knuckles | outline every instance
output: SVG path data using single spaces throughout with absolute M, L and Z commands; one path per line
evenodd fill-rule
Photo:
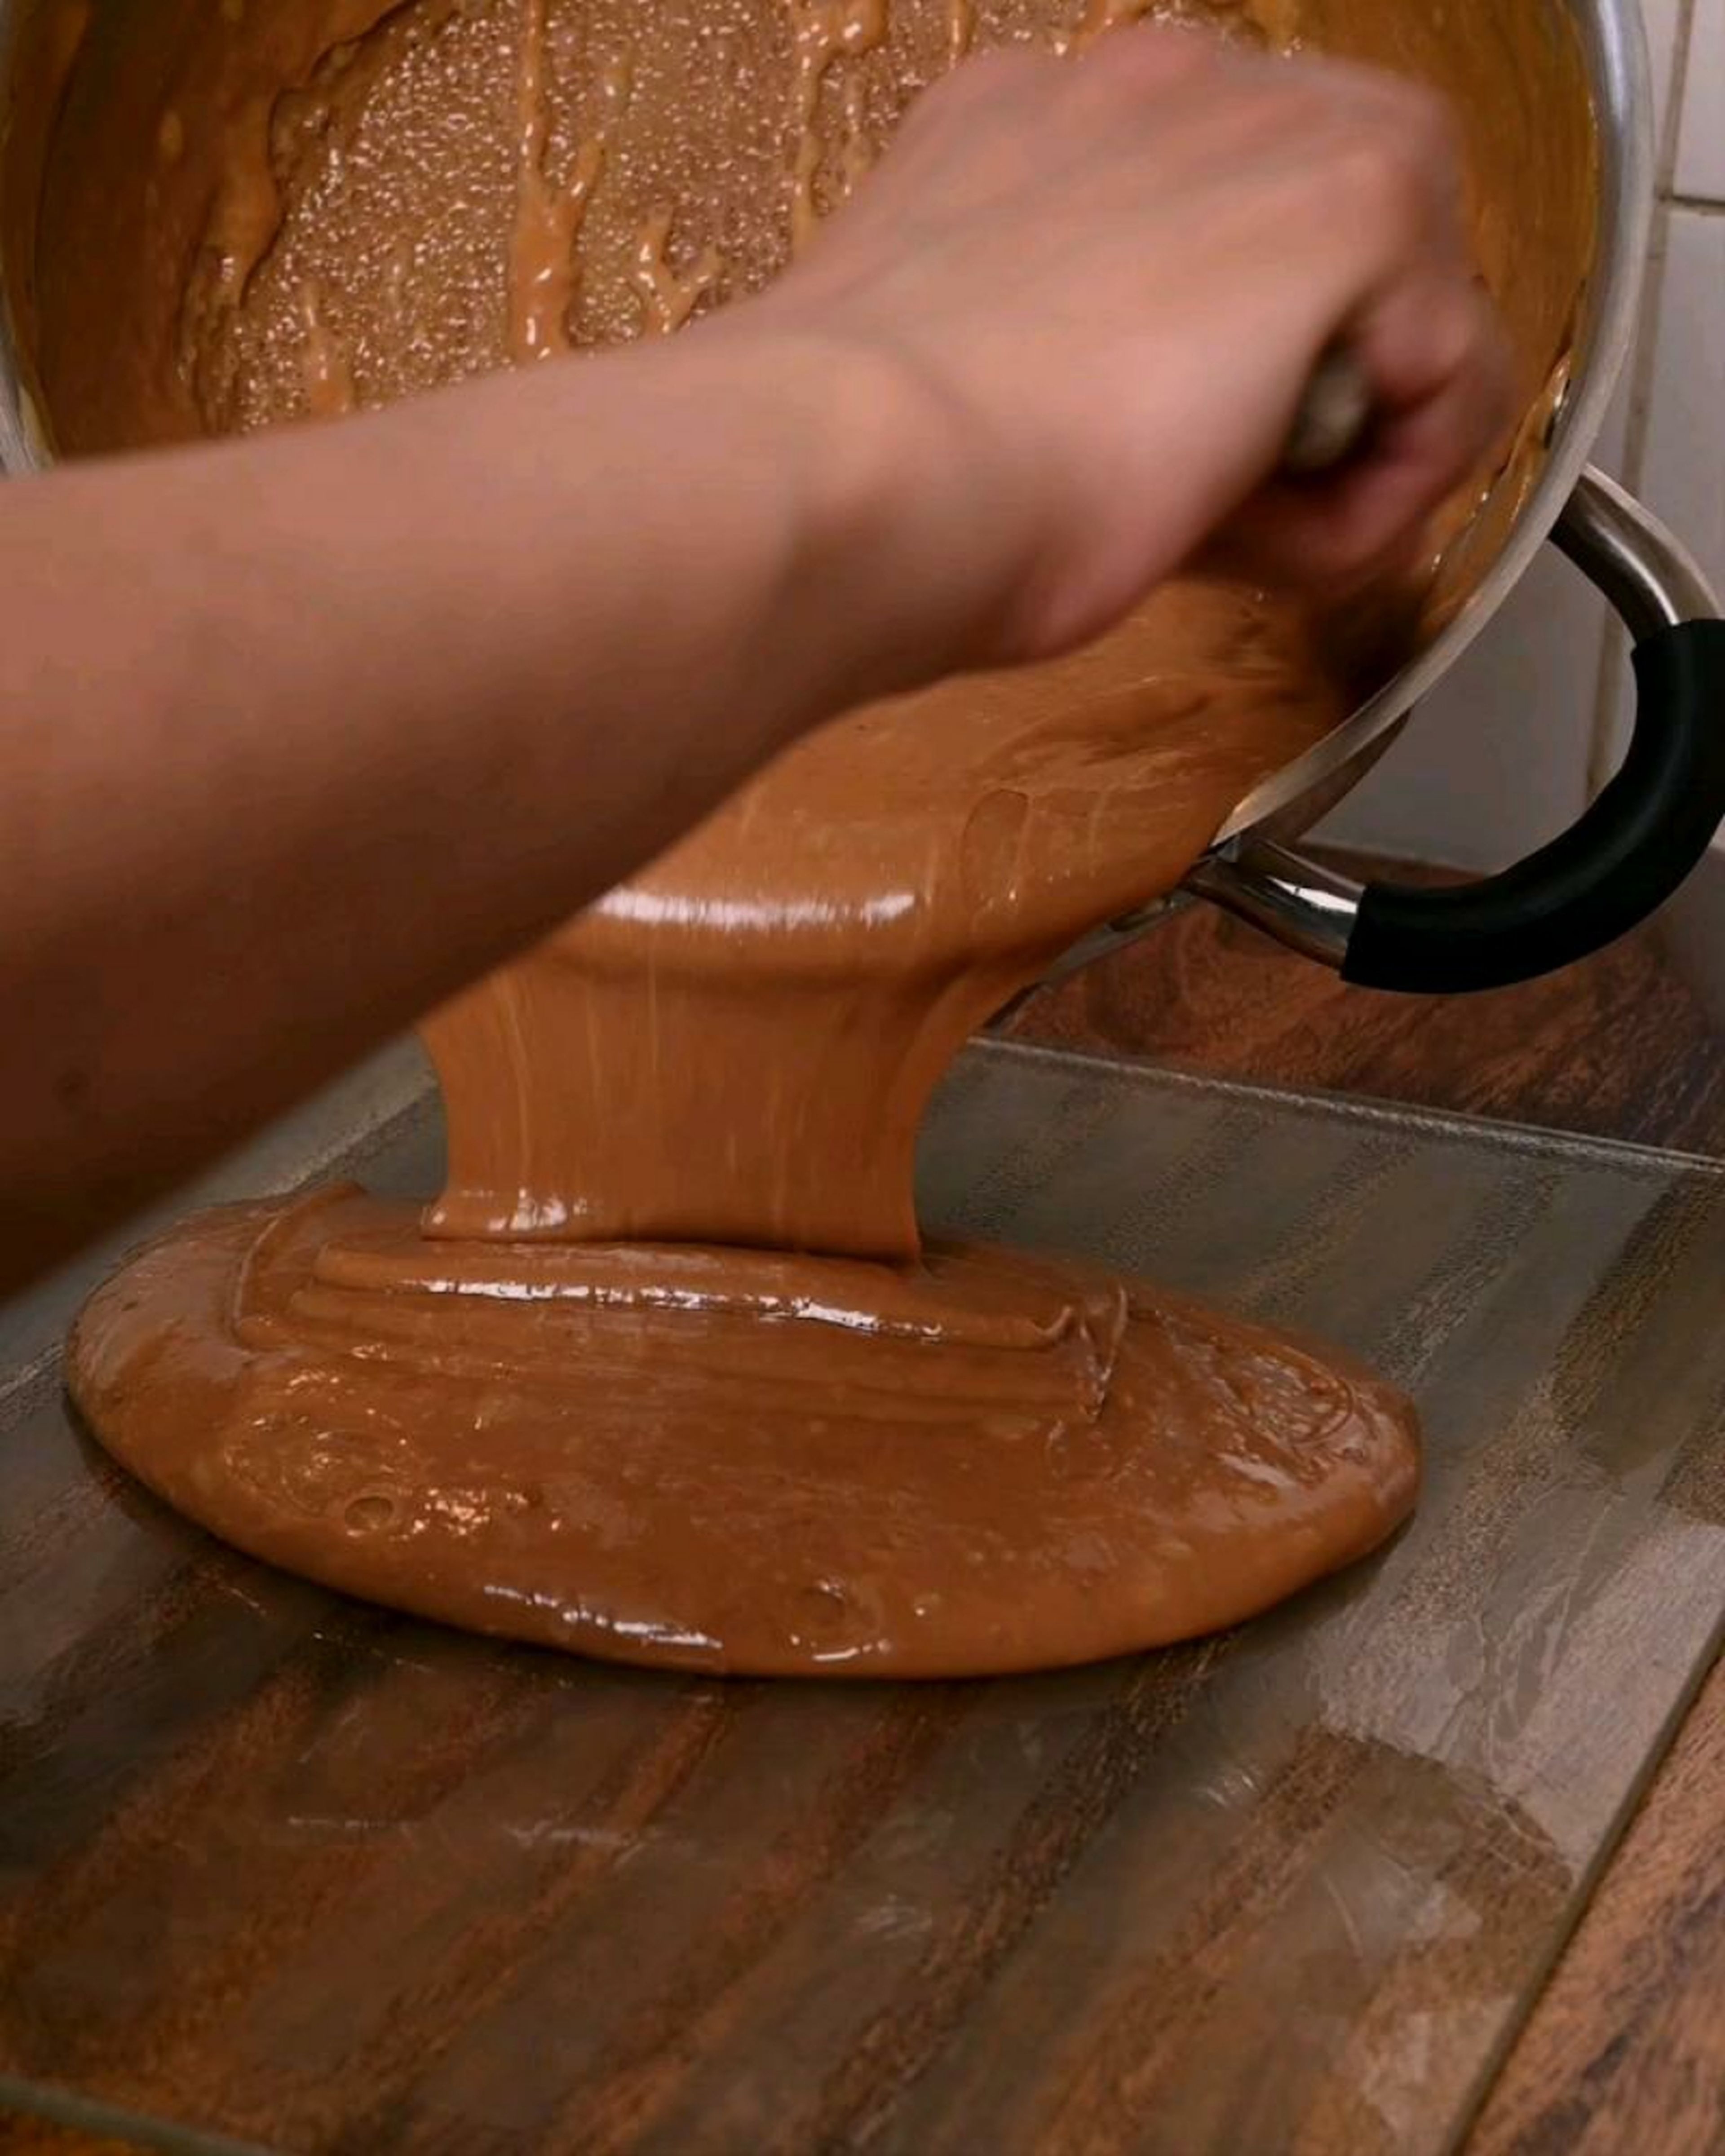
M 1332 208 L 1376 236 L 1381 244 L 1399 250 L 1428 224 L 1432 196 L 1430 162 L 1420 142 L 1401 136 L 1388 121 L 1373 119 L 1345 133 L 1338 141 L 1321 183 L 1333 188 Z

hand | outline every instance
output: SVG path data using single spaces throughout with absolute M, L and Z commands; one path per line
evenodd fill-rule
M 1161 579 L 1201 556 L 1271 581 L 1347 588 L 1409 551 L 1430 512 L 1475 468 L 1509 415 L 1512 371 L 1502 335 L 1470 263 L 1458 156 L 1445 107 L 1417 85 L 1352 65 L 1245 55 L 1190 30 L 1134 30 L 1108 36 L 1078 60 L 1016 52 L 968 63 L 924 97 L 870 180 L 778 288 L 732 323 L 790 327 L 886 365 L 901 410 L 901 504 L 907 555 L 942 563 L 939 604 L 965 624 L 952 665 L 1044 657 L 1103 631 Z M 1328 481 L 1279 484 L 1276 471 L 1311 369 L 1340 336 L 1368 375 L 1378 419 L 1368 451 Z

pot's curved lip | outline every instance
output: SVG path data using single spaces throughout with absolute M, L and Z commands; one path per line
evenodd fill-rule
M 1577 346 L 1573 389 L 1561 408 L 1543 470 L 1497 559 L 1461 609 L 1428 648 L 1322 742 L 1261 783 L 1236 806 L 1214 842 L 1219 846 L 1250 830 L 1338 773 L 1432 687 L 1481 633 L 1551 533 L 1598 438 L 1634 338 L 1653 208 L 1653 128 L 1646 43 L 1637 0 L 1568 0 L 1584 44 L 1598 116 L 1602 176 L 1599 269 L 1591 284 L 1588 316 Z
M 1214 841 L 1218 846 L 1241 835 L 1335 778 L 1428 691 L 1483 629 L 1551 532 L 1598 437 L 1631 344 L 1653 208 L 1652 121 L 1646 44 L 1637 0 L 1565 0 L 1584 39 L 1596 106 L 1602 162 L 1600 269 L 1591 285 L 1589 314 L 1578 344 L 1573 388 L 1559 411 L 1544 469 L 1498 558 L 1455 616 L 1427 649 L 1320 743 L 1260 783 L 1236 806 Z M 0 297 L 0 470 L 14 475 L 41 470 L 53 460 L 51 448 L 17 348 L 9 305 Z M 0 0 L 0 24 L 15 33 L 19 0 Z

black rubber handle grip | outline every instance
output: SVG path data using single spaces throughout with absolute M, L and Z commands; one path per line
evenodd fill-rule
M 1488 989 L 1530 979 L 1569 964 L 1619 938 L 1661 905 L 1686 878 L 1725 818 L 1725 621 L 1705 619 L 1661 629 L 1642 639 L 1633 653 L 1638 699 L 1632 740 L 1621 768 L 1572 829 L 1504 873 L 1464 886 L 1430 890 L 1378 883 L 1365 888 L 1341 972 L 1354 983 L 1405 993 L 1453 993 Z

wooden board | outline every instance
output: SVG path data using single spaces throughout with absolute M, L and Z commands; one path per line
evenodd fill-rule
M 1209 908 L 1195 906 L 1117 958 L 1029 1004 L 1018 1021 L 1025 1039 L 1152 1055 L 1219 1075 L 1343 1090 L 1725 1156 L 1725 1061 L 1719 1034 L 1666 956 L 1655 923 L 1552 978 L 1479 997 L 1404 998 L 1351 987 Z M 1717 1827 L 1725 1763 L 1725 1661 L 1717 1661 L 1473 2128 L 1467 2156 L 1711 2156 L 1725 2144 L 1725 1841 Z M 1343 858 L 1336 865 L 1355 875 L 1444 879 L 1404 863 Z
M 1212 1075 L 1348 1093 L 1714 1155 L 1725 1153 L 1725 1055 L 1717 1033 L 1647 927 L 1561 973 L 1485 994 L 1445 997 L 1399 996 L 1354 986 L 1209 906 L 1194 904 L 1126 950 L 1030 999 L 1011 1022 L 1014 1035 L 1043 1045 L 1141 1056 Z M 1329 854 L 1343 873 L 1426 882 L 1453 880 L 1406 865 Z
M 1430 1429 L 1430 1484 L 1416 1524 L 1384 1558 L 1227 1640 L 1071 1676 L 1013 1683 L 850 1690 L 663 1681 L 493 1647 L 347 1605 L 228 1555 L 176 1524 L 79 1443 L 50 1392 L 17 1408 L 0 1455 L 0 2070 L 129 2111 L 290 2149 L 1019 2150 L 1427 2151 L 1455 2147 L 1717 1641 L 1725 1600 L 1725 1341 L 1713 1319 L 1725 1247 L 1725 1173 L 1657 1155 L 1204 1083 L 998 1046 L 968 1057 L 937 1120 L 926 1178 L 928 1215 L 953 1227 L 1091 1252 L 1327 1333 L 1374 1358 L 1421 1398 Z M 434 1171 L 434 1130 L 399 1133 L 375 1179 L 413 1188 Z

